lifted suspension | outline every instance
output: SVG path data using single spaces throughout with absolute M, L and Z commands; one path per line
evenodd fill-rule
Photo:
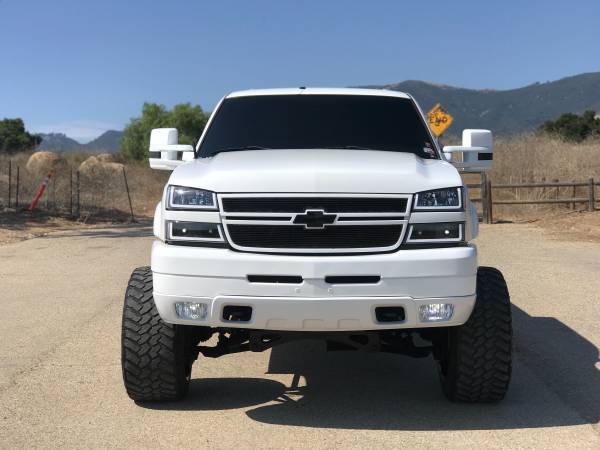
M 419 331 L 409 330 L 392 330 L 353 332 L 309 332 L 252 330 L 248 329 L 215 329 L 218 334 L 217 344 L 213 346 L 200 345 L 195 347 L 197 357 L 199 353 L 206 357 L 216 358 L 228 354 L 248 351 L 261 352 L 288 342 L 310 339 L 324 340 L 327 344 L 327 351 L 355 351 L 396 353 L 416 357 L 426 357 L 432 352 L 431 342 L 424 342 L 426 345 L 415 345 L 414 336 Z M 428 336 L 423 336 L 429 340 Z

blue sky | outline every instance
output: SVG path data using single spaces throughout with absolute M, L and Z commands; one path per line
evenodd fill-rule
M 298 86 L 347 86 L 385 83 L 417 79 L 472 88 L 508 89 L 585 72 L 600 71 L 600 1 L 538 1 L 530 0 L 494 2 L 476 1 L 265 1 L 138 0 L 104 1 L 72 0 L 0 0 L 0 117 L 23 117 L 29 130 L 63 132 L 84 142 L 109 129 L 122 129 L 131 117 L 138 115 L 144 100 L 171 106 L 180 102 L 193 102 L 210 111 L 221 96 L 235 89 Z

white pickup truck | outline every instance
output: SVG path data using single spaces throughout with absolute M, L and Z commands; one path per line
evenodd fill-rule
M 382 90 L 293 88 L 236 92 L 225 97 L 216 107 L 196 147 L 179 144 L 177 129 L 153 129 L 150 142 L 150 166 L 173 171 L 155 213 L 151 266 L 135 269 L 126 290 L 122 329 L 122 368 L 126 391 L 134 401 L 174 401 L 187 394 L 192 365 L 199 355 L 210 358 L 243 351 L 263 351 L 296 339 L 322 339 L 330 350 L 382 351 L 421 357 L 432 354 L 438 363 L 443 393 L 452 401 L 491 402 L 504 398 L 511 376 L 511 315 L 509 294 L 501 272 L 490 267 L 478 267 L 476 246 L 470 242 L 478 235 L 478 219 L 458 170 L 486 171 L 492 163 L 492 135 L 488 130 L 464 130 L 462 146 L 440 148 L 415 100 L 407 94 Z

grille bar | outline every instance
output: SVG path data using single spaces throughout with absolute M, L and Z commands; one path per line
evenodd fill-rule
M 301 213 L 307 210 L 322 210 L 328 213 L 405 213 L 407 209 L 408 199 L 404 197 L 365 197 L 360 196 L 356 197 L 234 197 L 225 197 L 221 199 L 224 213 Z
M 257 247 L 279 249 L 285 248 L 294 249 L 351 249 L 391 247 L 398 242 L 403 229 L 403 225 L 366 225 L 331 226 L 320 229 L 307 229 L 302 226 L 253 225 L 228 224 L 229 235 L 235 244 L 245 247 Z

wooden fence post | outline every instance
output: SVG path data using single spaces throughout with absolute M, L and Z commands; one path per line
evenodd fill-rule
M 487 198 L 488 212 L 487 216 L 488 220 L 488 223 L 493 223 L 493 207 L 492 188 L 492 184 L 490 180 L 489 181 L 488 179 L 486 188 Z
M 45 205 L 46 213 L 48 213 L 49 209 L 49 192 L 50 188 L 49 183 L 52 182 L 52 178 L 51 177 L 48 181 L 48 187 L 47 185 L 46 190 L 43 191 L 42 195 L 46 194 L 45 195 Z
M 76 215 L 79 219 L 80 215 L 80 173 L 78 169 L 76 172 L 76 207 L 77 213 Z
M 19 206 L 19 194 L 20 174 L 20 168 L 21 167 L 17 166 L 16 181 L 16 186 L 15 205 L 15 211 L 17 211 Z
M 595 199 L 594 184 L 594 180 L 593 178 L 589 178 L 588 185 L 588 211 L 594 211 L 595 209 Z
M 53 177 L 52 182 L 52 208 L 54 215 L 56 212 L 56 208 L 57 210 L 56 203 L 56 183 L 57 175 L 58 175 L 55 171 L 55 177 Z
M 69 189 L 70 195 L 70 217 L 73 217 L 73 172 L 71 167 L 70 169 L 70 185 L 69 183 L 70 191 Z
M 8 169 L 8 207 L 9 209 L 11 205 L 12 189 L 11 183 L 12 179 L 12 162 L 10 159 L 8 163 L 9 164 Z
M 131 198 L 127 180 L 125 168 L 123 165 L 122 170 L 123 168 L 123 173 L 126 190 L 130 209 L 131 217 L 131 221 L 135 223 L 135 219 L 133 211 Z
M 486 172 L 481 172 L 480 177 L 480 182 L 481 190 L 480 188 L 482 203 L 482 221 L 487 224 L 491 222 L 489 222 L 488 211 L 489 213 L 488 205 L 487 180 L 487 176 Z

